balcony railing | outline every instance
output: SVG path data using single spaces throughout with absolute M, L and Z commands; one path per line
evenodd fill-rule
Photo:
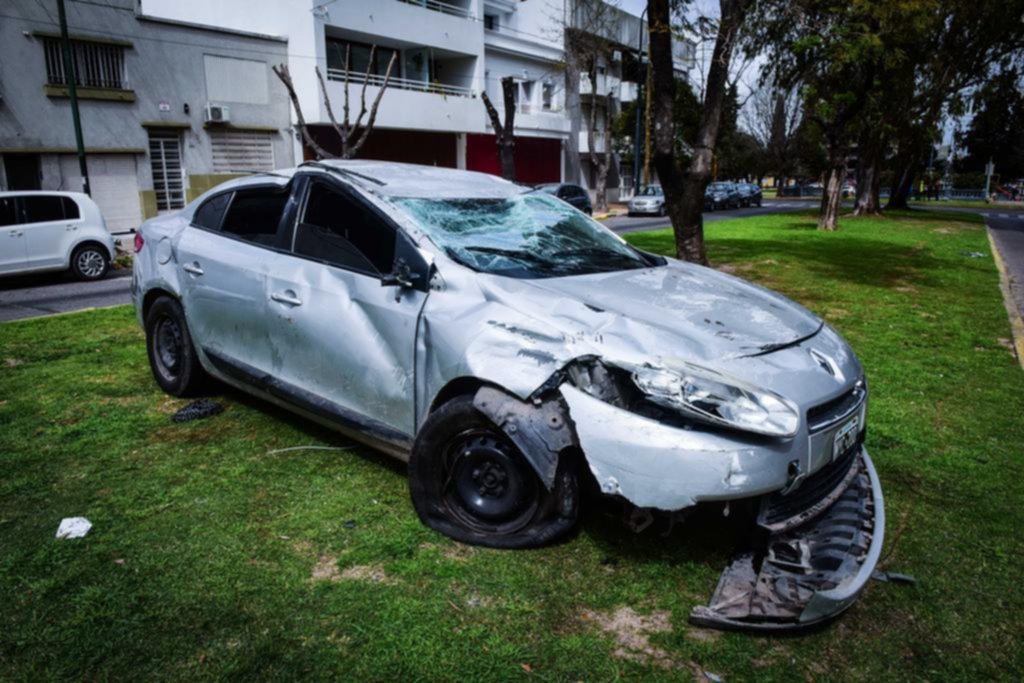
M 444 14 L 466 18 L 471 18 L 470 10 L 459 7 L 435 0 L 399 0 L 399 2 L 421 7 Z
M 391 77 L 388 81 L 389 88 L 422 92 L 446 96 L 467 97 L 476 97 L 473 89 L 452 85 L 394 77 Z M 385 79 L 383 75 L 372 74 L 368 75 L 363 72 L 347 71 L 347 79 L 351 83 L 361 85 L 364 81 L 371 86 L 383 86 Z M 327 75 L 329 80 L 342 82 L 346 81 L 346 73 L 345 69 L 328 68 Z

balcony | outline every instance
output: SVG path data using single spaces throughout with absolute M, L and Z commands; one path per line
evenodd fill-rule
M 604 74 L 600 74 L 595 78 L 597 92 L 593 93 L 593 88 L 589 78 L 586 74 L 582 74 L 580 80 L 580 94 L 584 96 L 591 95 L 595 95 L 599 97 L 603 97 L 611 93 L 613 97 L 620 97 L 620 92 L 621 80 L 615 76 Z
M 373 2 L 338 2 L 327 5 L 323 29 L 328 36 L 342 37 L 368 44 L 391 44 L 396 47 L 414 45 L 466 56 L 477 56 L 483 52 L 483 32 L 472 14 L 472 0 L 452 0 L 448 3 L 437 0 L 377 0 Z
M 388 89 L 407 90 L 456 97 L 475 98 L 475 93 L 472 89 L 459 86 L 427 81 L 402 78 L 392 76 L 388 81 Z M 381 87 L 384 83 L 386 77 L 374 74 L 368 75 L 362 72 L 346 71 L 342 69 L 328 68 L 327 73 L 328 80 L 344 83 L 347 79 L 350 84 L 362 85 L 365 80 L 368 86 Z
M 461 6 L 450 3 L 433 0 L 397 0 L 400 2 L 407 4 L 421 7 L 444 14 L 466 18 L 472 17 L 472 14 L 468 6 Z
M 484 123 L 481 116 L 484 108 L 472 89 L 457 85 L 391 76 L 386 92 L 382 95 L 375 124 L 382 128 L 426 130 L 445 132 L 484 132 Z M 327 89 L 335 114 L 340 115 L 345 96 L 345 80 L 348 76 L 350 108 L 355 116 L 359 110 L 363 87 L 365 82 L 367 108 L 373 102 L 383 85 L 384 76 L 360 73 L 330 67 L 327 72 Z M 319 123 L 327 123 L 329 118 L 321 101 Z

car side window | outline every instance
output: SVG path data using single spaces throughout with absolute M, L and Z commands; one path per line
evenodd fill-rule
M 302 217 L 296 229 L 294 253 L 339 267 L 376 275 L 390 272 L 393 267 L 395 247 L 395 232 L 365 205 L 323 182 L 315 181 L 311 183 Z
M 259 188 L 234 192 L 221 226 L 220 231 L 254 243 L 269 246 L 275 246 L 280 220 L 290 193 L 284 189 Z
M 17 210 L 15 199 L 11 196 L 6 198 L 0 198 L 0 227 L 19 224 L 21 222 Z
M 60 199 L 63 207 L 64 219 L 67 220 L 76 220 L 80 218 L 80 210 L 78 204 L 72 199 L 63 195 Z
M 226 209 L 233 193 L 227 192 L 215 196 L 209 199 L 200 206 L 196 211 L 192 220 L 193 225 L 211 230 L 219 230 Z
M 24 195 L 22 200 L 26 216 L 26 223 L 35 223 L 61 221 L 65 219 L 64 207 L 60 196 L 48 195 Z

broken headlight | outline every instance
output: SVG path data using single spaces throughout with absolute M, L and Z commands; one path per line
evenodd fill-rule
M 695 419 L 754 433 L 779 437 L 790 437 L 796 434 L 799 424 L 798 411 L 781 397 L 766 391 L 737 385 L 727 381 L 713 372 L 690 368 L 683 372 L 647 367 L 634 367 L 631 373 L 635 384 L 652 402 L 678 411 Z

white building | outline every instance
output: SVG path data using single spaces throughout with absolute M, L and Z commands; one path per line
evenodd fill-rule
M 341 117 L 346 76 L 350 83 L 350 107 L 358 113 L 364 79 L 368 104 L 376 95 L 393 55 L 396 63 L 380 105 L 374 129 L 358 156 L 462 168 L 498 173 L 500 168 L 494 136 L 480 94 L 486 91 L 499 112 L 503 108 L 500 79 L 512 75 L 517 82 L 516 157 L 518 180 L 532 184 L 579 177 L 581 126 L 580 93 L 566 93 L 564 27 L 572 22 L 574 0 L 285 0 L 254 2 L 247 0 L 141 0 L 147 14 L 287 38 L 288 64 L 306 118 L 320 144 L 331 151 L 341 151 L 319 91 L 314 66 L 323 70 L 335 115 Z M 641 28 L 640 19 L 621 12 L 623 46 L 634 45 Z M 611 70 L 601 85 L 635 97 L 636 84 L 622 83 L 617 73 Z M 310 156 L 309 151 L 297 146 L 297 156 Z M 371 46 L 377 46 L 372 65 L 369 60 Z M 346 54 L 352 62 L 346 75 Z

